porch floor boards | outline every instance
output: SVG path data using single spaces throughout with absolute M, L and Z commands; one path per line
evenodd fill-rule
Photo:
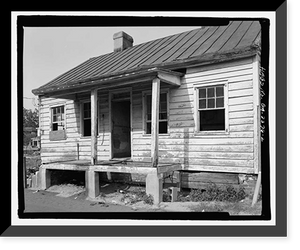
M 93 170 L 97 172 L 109 172 L 130 173 L 145 173 L 143 174 L 157 173 L 158 174 L 173 171 L 181 170 L 181 165 L 172 163 L 159 163 L 157 168 L 151 166 L 151 162 L 131 161 L 133 160 L 126 158 L 128 159 L 117 159 L 98 161 L 93 165 L 91 165 L 90 161 L 86 160 L 76 160 L 56 162 L 43 164 L 41 168 L 52 170 L 69 170 L 80 171 Z

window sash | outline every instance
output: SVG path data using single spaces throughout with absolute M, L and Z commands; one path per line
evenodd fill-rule
M 59 106 L 57 107 L 52 107 L 51 110 L 51 131 L 54 131 L 61 130 L 65 129 L 65 116 L 64 111 L 65 107 L 63 106 Z
M 197 91 L 198 91 L 198 96 L 197 100 L 198 104 L 198 110 L 220 109 L 223 109 L 225 105 L 225 98 L 224 94 L 225 90 L 224 89 L 224 85 L 217 85 L 215 86 L 199 87 Z M 221 104 L 216 101 L 221 101 L 219 100 L 223 100 Z M 218 103 L 218 108 L 217 106 Z
M 194 87 L 195 92 L 194 93 L 194 105 L 195 127 L 195 133 L 199 134 L 199 135 L 227 133 L 229 132 L 228 109 L 228 85 L 227 81 L 223 81 L 225 82 L 221 82 L 215 83 L 211 82 L 199 84 L 195 84 Z M 200 112 L 207 111 L 217 111 L 220 110 L 224 110 L 224 129 L 208 130 L 201 130 L 201 125 Z M 207 103 L 209 99 L 214 99 L 214 104 L 208 108 Z M 208 95 L 208 89 L 210 89 L 210 93 Z
M 161 127 L 161 128 L 165 126 L 167 127 L 166 132 L 160 133 L 161 134 L 167 134 L 168 132 L 168 115 L 169 117 L 168 110 L 168 92 L 162 92 L 164 93 L 160 93 L 159 112 L 159 127 Z M 146 134 L 151 134 L 151 130 L 152 112 L 152 94 L 149 93 L 144 95 L 145 113 L 145 118 L 144 122 L 145 126 L 144 130 Z
M 165 95 L 165 101 L 159 103 L 159 121 L 168 121 L 168 106 L 167 97 L 167 93 L 161 93 L 160 96 L 163 95 Z M 147 110 L 146 117 L 146 122 L 151 122 L 152 118 L 152 96 L 151 94 L 147 94 L 146 97 L 146 112 Z M 164 113 L 166 116 L 166 118 L 161 118 Z M 162 104 L 164 105 L 165 103 L 165 107 L 162 111 Z
M 81 137 L 90 137 L 91 135 L 91 102 L 87 100 L 82 100 L 80 106 L 81 104 L 80 111 L 81 120 L 80 125 L 80 133 Z M 99 102 L 97 102 L 98 107 L 97 118 L 98 122 L 97 131 L 97 136 L 99 132 L 101 124 L 100 123 L 100 118 L 99 120 L 100 113 Z

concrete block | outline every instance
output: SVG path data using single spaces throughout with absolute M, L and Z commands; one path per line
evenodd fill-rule
M 26 179 L 27 188 L 31 188 L 32 186 L 32 177 Z
M 37 179 L 37 175 L 33 175 L 31 181 L 32 179 L 31 187 L 34 189 L 38 189 Z
M 161 175 L 153 174 L 148 174 L 146 178 L 146 192 L 148 195 L 152 195 L 154 200 L 154 204 L 156 205 L 162 202 L 162 195 L 163 183 Z
M 178 188 L 176 187 L 170 187 L 171 193 L 171 202 L 173 202 L 177 201 L 178 195 Z
M 88 196 L 91 198 L 96 198 L 100 193 L 100 192 L 99 173 L 92 170 L 87 170 L 86 173 L 86 188 L 88 191 Z
M 50 170 L 48 170 L 44 168 L 40 168 L 40 170 L 36 173 L 37 181 L 37 185 L 39 189 L 44 190 L 50 187 L 51 185 L 51 174 Z

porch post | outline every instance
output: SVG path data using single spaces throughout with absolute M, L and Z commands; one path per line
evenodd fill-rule
M 98 123 L 97 114 L 98 110 L 97 99 L 97 89 L 91 91 L 91 164 L 94 166 L 97 160 L 97 129 Z
M 160 81 L 157 77 L 152 80 L 152 109 L 151 130 L 151 153 L 152 167 L 157 167 L 158 163 L 158 143 L 159 135 L 158 137 L 159 131 L 159 109 L 160 89 Z

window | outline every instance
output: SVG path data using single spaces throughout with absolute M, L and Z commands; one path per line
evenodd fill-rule
M 51 128 L 52 131 L 64 130 L 65 128 L 65 119 L 64 110 L 64 106 L 57 106 L 59 107 L 55 107 L 51 108 L 52 119 Z
M 82 130 L 83 136 L 91 136 L 91 102 L 86 102 L 84 103 L 83 104 L 83 114 L 82 118 L 83 120 L 82 124 L 83 126 Z
M 91 102 L 87 101 L 83 101 L 81 104 L 81 136 L 86 137 L 91 136 Z M 98 134 L 100 124 L 99 123 L 99 119 L 96 133 Z M 97 120 L 99 116 L 99 107 L 97 116 Z
M 196 105 L 198 110 L 197 111 L 197 129 L 199 132 L 212 131 L 227 131 L 226 124 L 227 124 L 226 119 L 226 104 L 225 106 L 226 99 L 225 94 L 226 90 L 225 89 L 225 85 L 217 85 L 211 86 L 204 87 L 200 87 L 196 89 L 197 93 L 197 101 Z
M 159 134 L 164 134 L 168 133 L 168 97 L 167 93 L 162 93 L 160 94 L 159 113 Z M 152 95 L 150 94 L 146 94 L 145 97 L 145 130 L 146 134 L 151 134 L 151 129 L 152 109 Z

